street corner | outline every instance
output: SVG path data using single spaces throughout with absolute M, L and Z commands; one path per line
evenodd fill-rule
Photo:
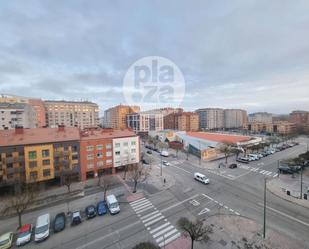
M 130 194 L 131 195 L 127 196 L 127 201 L 129 202 L 133 202 L 143 198 L 144 196 L 144 194 L 142 193 L 135 193 L 133 194 L 134 193 Z
M 177 239 L 171 243 L 164 247 L 162 248 L 169 249 L 189 249 L 191 246 L 191 241 L 189 239 L 182 235 L 183 236 L 181 236 Z

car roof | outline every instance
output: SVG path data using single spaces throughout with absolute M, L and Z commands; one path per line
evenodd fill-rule
M 73 212 L 73 217 L 81 216 L 80 215 L 80 211 L 77 211 Z
M 19 230 L 20 233 L 26 232 L 30 230 L 31 226 L 31 224 L 26 224 L 22 226 Z
M 11 232 L 7 232 L 9 233 L 2 234 L 0 237 L 0 241 L 2 241 L 6 240 L 10 238 L 11 234 L 14 234 Z

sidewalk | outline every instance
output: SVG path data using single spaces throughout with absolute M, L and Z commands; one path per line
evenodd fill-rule
M 308 198 L 307 200 L 303 199 L 300 199 L 300 175 L 296 173 L 294 178 L 292 178 L 292 176 L 288 174 L 280 174 L 278 178 L 275 178 L 267 182 L 267 188 L 270 192 L 279 197 L 286 200 L 302 206 L 308 208 L 309 208 L 309 193 L 307 189 L 309 188 L 309 176 L 308 178 L 307 174 L 309 171 L 309 169 L 306 169 L 307 172 L 303 174 L 303 194 L 307 194 Z M 288 190 L 290 193 L 290 197 L 287 193 Z

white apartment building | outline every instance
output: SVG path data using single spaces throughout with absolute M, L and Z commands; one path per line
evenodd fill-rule
M 36 126 L 36 114 L 34 109 L 31 105 L 23 103 L 0 103 L 0 130 L 10 129 L 14 129 L 17 125 L 18 126 L 26 128 L 35 128 Z
M 140 159 L 140 154 L 139 137 L 137 136 L 132 136 L 134 137 L 114 138 L 113 141 L 113 159 L 114 167 L 119 167 L 132 164 L 139 163 Z
M 56 127 L 59 125 L 64 125 L 68 127 L 78 127 L 82 129 L 89 127 L 97 127 L 99 124 L 99 108 L 97 104 L 90 102 L 86 101 L 82 102 L 68 101 L 43 101 L 46 109 L 46 122 L 49 127 Z
M 160 131 L 164 129 L 163 114 L 159 111 L 147 111 L 143 112 L 128 114 L 127 117 L 127 127 L 133 129 L 136 133 L 140 132 L 159 131 Z
M 253 113 L 248 115 L 248 122 L 251 123 L 259 122 L 262 123 L 272 123 L 272 121 L 273 115 L 271 113 L 263 112 L 256 112 L 258 113 Z
M 199 116 L 199 125 L 200 129 L 210 129 L 208 130 L 216 129 L 220 129 L 224 128 L 225 123 L 224 122 L 224 109 L 218 108 L 206 108 L 202 109 L 199 109 L 195 112 L 197 112 Z
M 224 112 L 224 119 L 225 125 L 224 123 L 224 128 L 230 129 L 231 128 L 242 128 L 246 122 L 247 118 L 247 113 L 245 110 L 237 109 L 225 109 Z

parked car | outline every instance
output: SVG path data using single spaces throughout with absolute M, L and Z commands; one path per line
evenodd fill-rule
M 86 207 L 85 212 L 87 219 L 90 219 L 96 217 L 96 210 L 95 206 L 91 205 L 90 205 Z
M 160 155 L 164 157 L 168 157 L 169 155 L 168 151 L 165 151 L 163 150 Z
M 65 229 L 66 222 L 66 218 L 65 213 L 61 212 L 63 213 L 58 213 L 55 217 L 54 221 L 54 225 L 53 229 L 55 233 L 58 232 L 59 232 Z
M 116 214 L 120 212 L 120 208 L 117 200 L 115 196 L 116 195 L 108 195 L 106 198 L 106 200 L 107 206 L 111 214 Z
M 194 173 L 194 179 L 201 182 L 205 184 L 209 184 L 209 179 L 204 175 L 200 173 Z
M 255 154 L 248 154 L 249 161 L 251 159 L 253 160 L 251 161 L 259 160 L 259 157 Z
M 259 154 L 256 154 L 259 158 L 260 159 L 264 157 L 262 153 L 257 153 Z
M 98 202 L 97 205 L 97 213 L 100 217 L 101 216 L 107 213 L 107 211 L 106 202 L 104 201 L 100 201 L 102 202 Z
M 264 156 L 262 157 L 267 157 L 269 154 L 265 151 L 264 150 L 261 154 Z
M 7 249 L 12 247 L 13 239 L 13 232 L 10 232 L 6 233 L 0 236 L 0 249 Z
M 163 161 L 163 165 L 168 166 L 170 166 L 170 163 L 166 161 Z
M 232 169 L 237 168 L 237 164 L 235 163 L 233 163 L 229 165 L 229 168 Z
M 32 225 L 30 224 L 26 224 L 22 226 L 18 231 L 16 243 L 16 246 L 21 246 L 27 244 L 31 239 L 32 229 Z
M 147 150 L 147 154 L 152 154 L 152 151 L 151 150 Z
M 74 226 L 80 224 L 82 221 L 80 211 L 76 211 L 72 213 L 71 227 L 72 226 Z
M 293 174 L 294 172 L 289 166 L 285 165 L 280 165 L 279 168 L 278 167 L 280 173 L 282 173 Z
M 248 164 L 249 163 L 249 159 L 245 157 L 240 157 L 235 160 L 238 162 L 244 163 Z
M 142 162 L 144 164 L 150 165 L 149 164 L 149 162 L 147 160 L 143 159 Z
M 46 214 L 42 215 L 37 218 L 35 230 L 35 242 L 39 242 L 44 240 L 48 238 L 50 234 L 50 214 Z

